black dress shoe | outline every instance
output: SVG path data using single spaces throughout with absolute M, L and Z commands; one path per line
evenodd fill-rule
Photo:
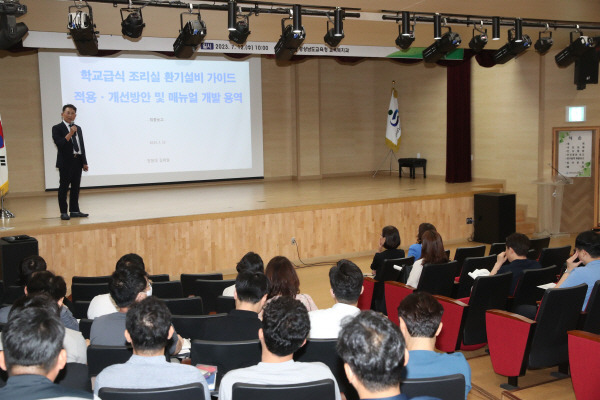
M 79 212 L 71 212 L 70 215 L 73 218 L 77 218 L 88 217 L 89 215 L 90 214 Z
M 61 213 L 60 217 L 62 221 L 63 220 L 70 220 L 70 216 L 66 213 Z

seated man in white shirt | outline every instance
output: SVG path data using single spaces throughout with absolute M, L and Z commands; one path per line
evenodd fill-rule
M 222 379 L 219 389 L 219 400 L 232 400 L 232 386 L 237 382 L 268 385 L 290 384 L 311 382 L 326 379 L 332 379 L 335 386 L 336 400 L 341 400 L 340 392 L 332 372 L 325 364 L 317 362 L 312 363 L 294 362 L 293 357 L 294 352 L 304 345 L 310 329 L 310 323 L 306 307 L 300 301 L 286 296 L 282 296 L 274 299 L 265 306 L 263 317 L 263 326 L 259 331 L 259 337 L 262 347 L 261 362 L 254 366 L 230 371 Z
M 356 316 L 360 311 L 357 306 L 359 297 L 363 290 L 363 273 L 354 263 L 348 260 L 342 259 L 335 266 L 330 269 L 329 274 L 330 283 L 331 287 L 330 292 L 336 304 L 332 308 L 310 311 L 309 315 L 311 327 L 309 338 L 337 338 L 344 318 Z

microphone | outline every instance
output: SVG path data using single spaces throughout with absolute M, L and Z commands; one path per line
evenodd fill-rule
M 71 128 L 75 125 L 72 121 L 70 124 L 69 122 L 69 128 Z M 77 130 L 76 130 L 73 135 L 74 136 L 78 135 L 77 134 Z

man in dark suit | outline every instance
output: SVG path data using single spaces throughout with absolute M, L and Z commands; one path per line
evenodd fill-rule
M 62 220 L 68 220 L 72 217 L 86 217 L 89 215 L 80 211 L 78 202 L 82 170 L 88 171 L 85 149 L 81 128 L 73 123 L 76 117 L 76 106 L 69 104 L 63 106 L 61 117 L 63 121 L 52 127 L 52 138 L 58 149 L 56 166 L 59 170 L 60 177 L 58 195 L 59 206 Z M 67 213 L 68 209 L 66 197 L 70 187 L 70 199 L 69 203 L 70 215 Z

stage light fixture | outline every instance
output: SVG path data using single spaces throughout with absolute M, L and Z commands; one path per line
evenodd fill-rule
M 425 62 L 431 63 L 436 62 L 439 60 L 451 51 L 455 49 L 460 45 L 461 41 L 460 34 L 452 32 L 448 26 L 449 31 L 442 35 L 440 39 L 435 41 L 435 42 L 423 51 L 423 58 Z
M 498 17 L 493 17 L 492 20 L 492 40 L 499 40 L 500 38 L 500 18 Z
M 343 29 L 344 10 L 339 7 L 335 9 L 334 13 L 333 28 L 329 29 L 330 18 L 328 14 L 327 28 L 327 32 L 324 37 L 325 43 L 332 47 L 337 47 L 343 38 L 345 37 Z
M 121 24 L 122 30 L 121 30 L 123 35 L 132 38 L 137 38 L 141 37 L 143 29 L 145 26 L 143 19 L 141 8 L 131 8 L 131 1 L 129 8 L 122 8 L 120 11 L 122 20 Z M 124 17 L 124 12 L 127 13 L 127 17 Z
M 20 22 L 16 23 L 16 17 L 24 15 L 27 13 L 27 6 L 20 4 L 18 0 L 12 1 L 4 1 L 0 0 L 0 49 L 8 49 L 19 43 L 28 32 L 28 28 L 25 23 Z
M 231 31 L 235 31 L 235 26 L 237 18 L 237 2 L 233 0 L 230 0 L 228 4 L 228 29 L 231 33 Z
M 302 9 L 300 5 L 293 5 L 292 19 L 293 33 L 298 34 L 305 34 L 304 29 L 302 25 Z
M 437 40 L 441 39 L 442 34 L 441 33 L 441 16 L 439 13 L 435 13 L 437 14 L 434 14 L 434 22 L 433 20 L 434 28 L 434 39 Z
M 181 27 L 179 35 L 173 45 L 174 53 L 177 58 L 189 58 L 192 56 L 196 49 L 205 38 L 207 31 L 205 22 L 201 18 L 200 12 L 194 13 L 193 11 L 193 7 L 190 3 L 190 12 L 185 12 L 180 14 L 180 25 Z M 183 21 L 183 15 L 188 15 L 197 16 L 197 19 L 190 19 L 184 26 Z
M 518 18 L 516 18 L 515 21 L 515 29 L 514 27 L 515 35 L 515 42 L 522 42 L 523 38 L 521 37 L 523 36 L 522 29 L 522 19 Z
M 473 36 L 469 43 L 469 48 L 475 52 L 479 52 L 483 50 L 488 41 L 487 33 L 487 29 L 484 30 L 483 25 L 483 20 L 480 27 L 475 26 L 473 30 Z M 474 33 L 476 32 L 480 33 L 477 35 Z
M 545 31 L 543 31 L 539 32 L 539 37 L 535 44 L 534 45 L 535 51 L 541 54 L 547 53 L 546 52 L 553 46 L 552 32 L 548 32 L 548 25 L 547 26 Z M 546 33 L 547 31 L 549 36 L 542 36 L 542 34 Z
M 95 30 L 96 27 L 93 21 L 93 14 L 91 6 L 85 1 L 85 5 L 80 3 L 69 7 L 69 11 L 68 28 L 77 50 L 80 55 L 88 55 L 92 56 L 98 54 L 98 43 L 97 32 Z M 83 10 L 87 8 L 87 12 Z
M 493 54 L 493 58 L 496 64 L 504 64 L 518 55 L 524 51 L 531 46 L 532 42 L 529 36 L 525 34 L 521 36 L 521 41 L 517 41 L 512 35 L 513 34 L 512 30 L 508 30 L 508 42 Z
M 249 15 L 242 15 L 238 13 L 237 2 L 232 0 L 228 4 L 228 20 L 229 40 L 237 44 L 241 45 L 245 43 L 250 33 L 249 26 Z
M 581 56 L 589 49 L 595 47 L 595 42 L 592 37 L 584 36 L 581 31 L 577 30 L 578 31 L 570 32 L 570 44 L 564 49 L 555 56 L 555 60 L 557 65 L 561 67 L 566 67 L 572 63 Z M 579 33 L 580 36 L 573 40 L 573 33 Z
M 285 18 L 281 20 L 282 33 L 278 41 L 275 46 L 275 55 L 277 60 L 290 60 L 302 44 L 305 38 L 305 33 L 304 29 L 301 25 L 294 27 L 294 24 L 285 25 L 285 21 L 291 18 Z M 296 7 L 295 5 L 292 17 L 293 21 L 297 21 L 294 17 L 296 14 Z M 295 32 L 296 27 L 300 29 L 300 32 Z
M 414 31 L 414 26 L 411 31 L 410 21 L 410 17 L 409 12 L 404 11 L 402 14 L 402 24 L 399 28 L 399 34 L 395 41 L 396 45 L 402 49 L 408 49 L 415 40 Z

